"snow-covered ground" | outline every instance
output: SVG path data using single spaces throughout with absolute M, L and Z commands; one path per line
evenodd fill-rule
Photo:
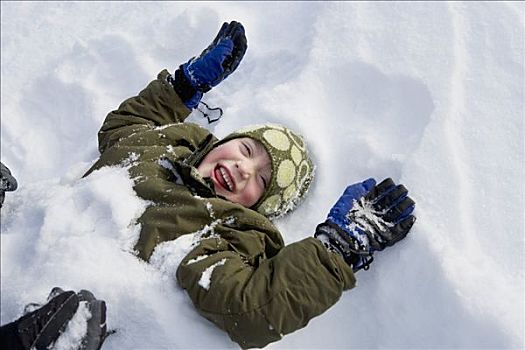
M 317 178 L 308 200 L 295 213 L 277 223 L 289 243 L 311 235 L 346 185 L 372 176 L 379 180 L 388 176 L 407 185 L 417 203 L 418 220 L 407 240 L 377 255 L 370 271 L 358 273 L 358 288 L 344 294 L 333 308 L 270 348 L 524 348 L 524 2 L 380 2 L 268 2 L 1 2 L 1 158 L 19 180 L 19 191 L 8 193 L 1 214 L 1 324 L 19 317 L 26 302 L 43 301 L 52 286 L 78 290 L 86 287 L 108 303 L 108 325 L 118 331 L 105 342 L 104 349 L 234 348 L 238 345 L 195 312 L 189 299 L 172 278 L 173 271 L 141 262 L 127 251 L 137 228 L 134 223 L 146 204 L 134 195 L 125 170 L 105 169 L 85 179 L 79 178 L 97 157 L 96 133 L 105 115 L 127 97 L 135 94 L 164 68 L 172 70 L 208 45 L 223 21 L 238 20 L 245 25 L 250 48 L 236 74 L 205 96 L 205 100 L 224 109 L 225 117 L 210 128 L 220 137 L 244 125 L 268 122 L 283 123 L 305 134 L 317 164 Z M 205 125 L 196 115 L 191 119 Z

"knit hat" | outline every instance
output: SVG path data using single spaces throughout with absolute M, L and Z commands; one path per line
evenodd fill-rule
M 272 165 L 272 176 L 269 185 L 260 199 L 252 208 L 265 216 L 272 218 L 279 217 L 294 209 L 305 196 L 314 177 L 314 166 L 308 154 L 303 138 L 286 127 L 273 124 L 264 124 L 245 127 L 229 135 L 219 142 L 223 143 L 236 138 L 248 137 L 256 140 L 263 144 L 271 159 Z

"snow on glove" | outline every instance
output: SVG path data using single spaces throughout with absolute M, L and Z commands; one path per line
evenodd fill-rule
M 415 205 L 414 201 L 408 197 L 408 192 L 403 185 L 395 185 L 392 179 L 388 178 L 376 186 L 376 180 L 370 179 L 347 187 L 343 194 L 331 209 L 325 222 L 317 227 L 315 236 L 331 248 L 342 255 L 355 271 L 363 268 L 367 269 L 372 260 L 372 256 L 375 251 L 381 251 L 386 247 L 394 244 L 405 237 L 415 221 L 415 217 L 411 215 Z
M 191 109 L 196 107 L 200 101 L 202 95 L 228 77 L 239 65 L 247 49 L 247 42 L 244 29 L 241 23 L 234 21 L 230 23 L 224 23 L 213 41 L 198 57 L 194 57 L 179 67 L 175 73 L 175 77 L 170 81 L 186 106 Z
M 83 336 L 79 345 L 75 350 L 100 350 L 106 338 L 116 331 L 112 330 L 108 331 L 106 323 L 106 305 L 104 300 L 96 299 L 92 292 L 84 289 L 75 294 L 79 303 L 85 303 L 90 315 L 86 322 L 86 332 Z M 51 290 L 48 300 L 57 296 L 65 292 L 60 287 L 56 287 Z M 25 308 L 33 306 L 30 304 Z

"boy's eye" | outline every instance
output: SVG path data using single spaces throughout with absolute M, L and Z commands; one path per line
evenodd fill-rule
M 245 143 L 243 143 L 243 145 L 249 157 L 250 155 L 251 157 L 251 150 L 247 144 Z
M 266 189 L 268 185 L 266 180 L 262 175 L 261 178 L 263 183 L 264 189 Z

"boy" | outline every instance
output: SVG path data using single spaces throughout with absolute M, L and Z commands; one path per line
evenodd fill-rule
M 329 213 L 327 220 L 318 226 L 313 237 L 285 246 L 281 234 L 270 220 L 290 212 L 304 198 L 313 179 L 314 169 L 302 138 L 284 126 L 266 125 L 242 129 L 219 141 L 205 129 L 193 124 L 183 122 L 205 93 L 225 79 L 236 69 L 243 57 L 247 47 L 244 29 L 239 22 L 224 23 L 214 41 L 198 56 L 181 65 L 172 76 L 165 70 L 138 95 L 125 101 L 106 117 L 99 133 L 100 158 L 85 175 L 105 166 L 126 166 L 135 182 L 134 189 L 138 195 L 152 203 L 140 217 L 141 231 L 135 249 L 139 258 L 149 261 L 165 242 L 171 242 L 184 235 L 192 235 L 193 244 L 176 270 L 177 281 L 188 293 L 199 313 L 227 332 L 242 348 L 263 347 L 306 325 L 310 319 L 322 313 L 336 302 L 344 291 L 355 286 L 354 272 L 368 267 L 372 260 L 372 254 L 404 238 L 416 219 L 411 215 L 414 205 L 403 185 L 396 186 L 389 178 L 378 185 L 371 179 L 348 187 Z

